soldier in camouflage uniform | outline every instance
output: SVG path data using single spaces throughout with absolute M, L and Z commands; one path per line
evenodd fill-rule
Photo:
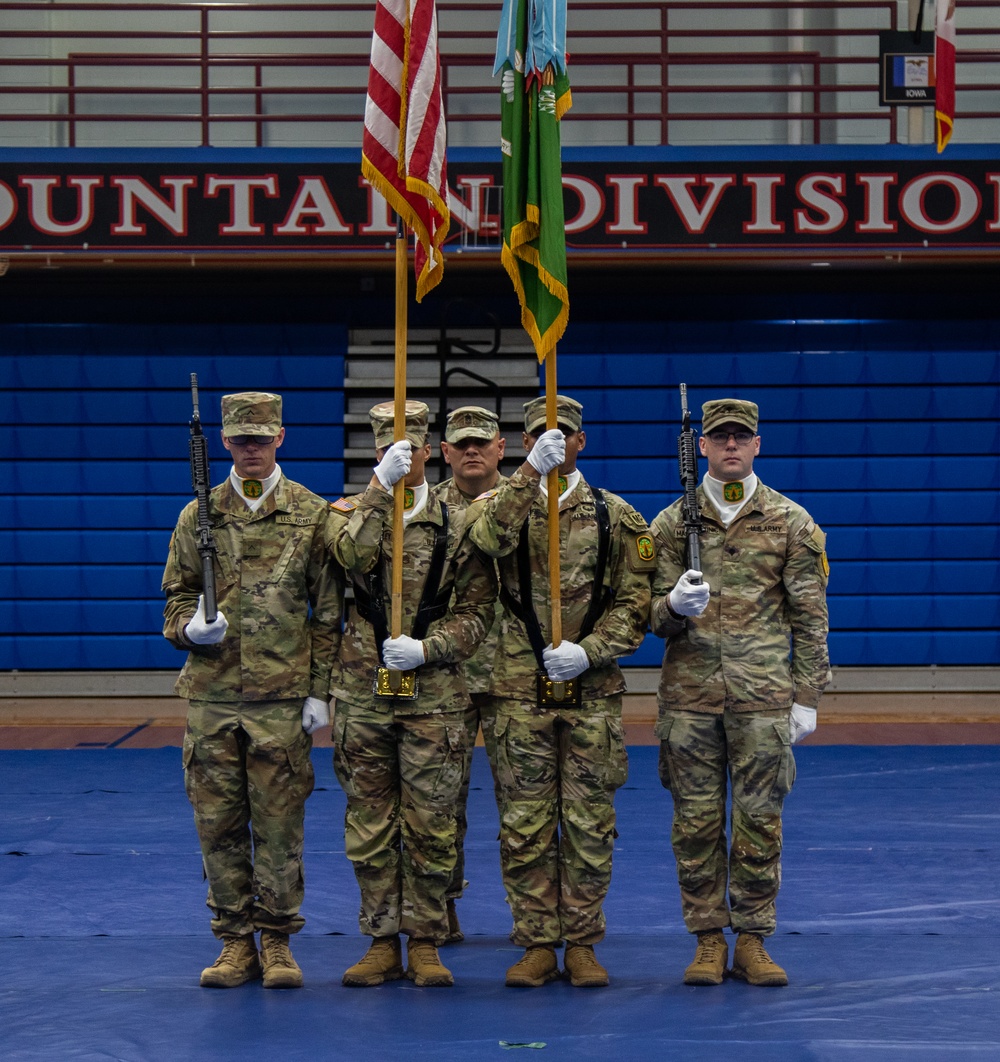
M 826 591 L 828 572 L 824 534 L 803 508 L 762 484 L 752 470 L 759 449 L 758 406 L 745 400 L 721 399 L 704 403 L 700 447 L 709 469 L 696 493 L 703 525 L 700 535 L 701 570 L 690 570 L 685 560 L 686 538 L 680 499 L 652 521 L 658 559 L 652 594 L 651 627 L 667 641 L 659 688 L 656 732 L 660 740 L 660 778 L 675 802 L 672 833 L 686 927 L 699 938 L 694 959 L 683 976 L 687 984 L 720 984 L 726 972 L 728 948 L 723 930 L 728 926 L 738 933 L 731 974 L 754 985 L 786 985 L 787 973 L 765 951 L 762 939 L 775 931 L 782 833 L 781 809 L 796 775 L 791 744 L 815 729 L 817 703 L 829 680 Z M 731 841 L 727 855 L 726 818 L 727 779 L 732 797 Z
M 452 470 L 452 477 L 432 487 L 432 493 L 453 510 L 463 511 L 476 497 L 507 480 L 499 472 L 499 464 L 504 454 L 506 440 L 500 435 L 497 413 L 478 406 L 463 406 L 449 413 L 441 448 L 445 462 Z M 495 761 L 495 714 L 489 692 L 490 678 L 497 642 L 502 605 L 496 601 L 493 625 L 484 641 L 472 657 L 462 663 L 471 701 L 466 717 L 468 744 L 461 791 L 457 808 L 456 867 L 447 891 L 449 928 L 448 934 L 438 944 L 459 942 L 464 939 L 455 907 L 464 890 L 464 841 L 467 831 L 467 806 L 473 753 L 480 726 L 491 769 Z M 499 791 L 495 784 L 495 793 L 499 807 Z
M 504 613 L 491 690 L 497 699 L 496 761 L 503 802 L 501 818 L 501 865 L 513 922 L 512 939 L 526 954 L 506 972 L 508 986 L 535 987 L 559 976 L 556 947 L 566 942 L 565 971 L 574 986 L 604 986 L 609 977 L 592 950 L 605 934 L 603 904 L 610 882 L 615 831 L 614 793 L 628 777 L 622 719 L 622 695 L 625 684 L 616 658 L 634 651 L 645 634 L 653 559 L 651 539 L 644 518 L 616 494 L 592 489 L 575 467 L 585 443 L 581 405 L 569 397 L 557 396 L 558 428 L 545 431 L 545 398 L 526 403 L 524 444 L 529 458 L 499 489 L 474 504 L 473 542 L 498 561 Z M 564 640 L 552 649 L 546 473 L 559 468 L 560 581 Z
M 346 621 L 340 658 L 333 674 L 335 771 L 347 795 L 345 847 L 361 891 L 360 928 L 374 940 L 365 956 L 343 974 L 344 985 L 367 987 L 403 976 L 400 933 L 408 936 L 406 975 L 419 985 L 448 986 L 454 979 L 440 961 L 434 942 L 449 934 L 446 895 L 456 864 L 456 815 L 468 742 L 465 719 L 470 697 L 458 662 L 470 656 L 482 641 L 493 618 L 496 584 L 488 563 L 470 544 L 464 511 L 452 511 L 429 493 L 423 470 L 428 457 L 426 404 L 406 402 L 406 438 L 393 444 L 393 403 L 382 403 L 370 411 L 379 464 L 365 493 L 334 502 L 333 552 L 354 584 L 355 602 Z M 389 638 L 388 606 L 392 575 L 393 486 L 402 478 L 405 486 L 402 573 L 402 635 Z
M 288 937 L 302 927 L 304 806 L 314 784 L 310 735 L 328 720 L 329 675 L 338 644 L 342 594 L 337 570 L 329 555 L 327 502 L 282 475 L 275 453 L 284 440 L 280 395 L 251 392 L 222 397 L 222 437 L 235 462 L 227 480 L 211 490 L 208 504 L 214 542 L 218 616 L 206 624 L 195 500 L 184 507 L 172 536 L 162 584 L 166 599 L 163 636 L 189 655 L 174 689 L 190 701 L 183 750 L 186 790 L 192 804 L 204 862 L 213 933 L 224 942 L 220 958 L 200 975 L 203 987 L 232 987 L 263 976 L 265 988 L 300 987 L 303 977 L 288 948 Z M 260 954 L 255 944 L 254 931 L 261 932 Z

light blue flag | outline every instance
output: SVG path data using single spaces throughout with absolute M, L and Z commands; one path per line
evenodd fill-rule
M 493 74 L 498 74 L 506 62 L 529 78 L 535 74 L 540 75 L 547 65 L 552 64 L 556 72 L 563 74 L 566 69 L 566 32 L 567 10 L 566 0 L 528 0 L 528 35 L 522 69 L 516 58 L 516 18 L 518 10 L 518 0 L 504 0 L 497 40 L 497 49 Z

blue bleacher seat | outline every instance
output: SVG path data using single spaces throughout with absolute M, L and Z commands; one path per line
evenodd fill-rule
M 1000 567 L 1000 499 L 996 455 L 1000 450 L 1000 328 L 992 320 L 938 321 L 821 316 L 746 317 L 744 301 L 731 318 L 703 319 L 701 301 L 693 300 L 686 320 L 572 321 L 559 354 L 560 389 L 584 402 L 588 443 L 580 465 L 590 481 L 622 495 L 650 520 L 680 495 L 676 459 L 680 380 L 686 382 L 696 428 L 704 400 L 730 394 L 760 403 L 763 446 L 756 468 L 763 481 L 806 507 L 828 533 L 832 658 L 840 666 L 996 664 Z M 190 372 L 197 371 L 214 484 L 226 477 L 231 460 L 219 441 L 219 400 L 226 392 L 255 388 L 282 391 L 289 436 L 278 457 L 286 474 L 330 499 L 342 493 L 344 396 L 341 385 L 349 332 L 341 324 L 37 324 L 0 325 L 0 410 L 17 428 L 0 484 L 9 497 L 7 526 L 0 533 L 0 597 L 9 602 L 0 640 L 0 667 L 179 668 L 184 658 L 159 637 L 162 607 L 159 586 L 171 528 L 192 497 L 187 455 Z M 626 665 L 658 667 L 664 646 L 650 634 Z

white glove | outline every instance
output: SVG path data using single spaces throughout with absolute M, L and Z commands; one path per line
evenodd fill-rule
M 309 696 L 305 699 L 302 711 L 302 727 L 305 732 L 310 735 L 320 728 L 328 724 L 330 720 L 328 702 L 316 697 Z
M 669 606 L 677 615 L 693 617 L 700 616 L 707 606 L 710 594 L 710 585 L 706 582 L 695 584 L 691 582 L 691 578 L 702 578 L 702 572 L 690 568 L 679 579 L 669 594 Z
M 217 611 L 216 619 L 210 624 L 206 623 L 204 603 L 204 596 L 200 594 L 196 612 L 185 628 L 184 632 L 189 641 L 195 644 L 204 645 L 211 645 L 220 642 L 225 635 L 228 628 L 228 622 L 224 615 L 221 611 Z
M 793 745 L 816 730 L 817 723 L 817 712 L 815 708 L 806 707 L 797 703 L 793 703 L 790 713 L 790 736 L 791 742 Z
M 527 456 L 528 463 L 543 476 L 548 474 L 552 470 L 557 468 L 565 461 L 566 445 L 565 437 L 559 428 L 547 430 L 539 436 Z
M 558 647 L 554 648 L 550 645 L 543 650 L 543 661 L 549 678 L 555 681 L 568 681 L 583 673 L 590 665 L 586 652 L 579 644 L 568 641 L 562 641 Z
M 385 665 L 389 670 L 398 671 L 407 671 L 415 669 L 426 662 L 422 641 L 413 638 L 402 634 L 397 638 L 388 638 L 383 643 L 383 658 Z
M 385 490 L 390 491 L 394 485 L 410 471 L 412 459 L 412 443 L 407 438 L 392 444 L 386 451 L 382 459 L 374 469 L 374 473 Z

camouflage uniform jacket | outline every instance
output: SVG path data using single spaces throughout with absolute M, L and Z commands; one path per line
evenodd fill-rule
M 458 663 L 469 657 L 482 642 L 493 616 L 497 583 L 487 560 L 474 548 L 468 536 L 465 512 L 449 510 L 448 547 L 438 593 L 450 595 L 448 613 L 431 623 L 423 640 L 426 662 L 417 669 L 418 692 L 415 700 L 373 698 L 373 677 L 379 658 L 372 625 L 360 616 L 353 604 L 346 620 L 339 660 L 334 668 L 331 687 L 334 697 L 359 705 L 373 705 L 400 716 L 464 710 L 469 704 L 468 688 Z M 332 550 L 350 577 L 365 574 L 381 564 L 388 624 L 392 579 L 392 496 L 378 487 L 369 487 L 363 494 L 338 501 L 331 508 L 334 520 Z M 411 635 L 433 550 L 436 529 L 441 526 L 443 504 L 429 492 L 426 507 L 405 526 L 403 538 L 402 634 Z
M 504 610 L 498 599 L 494 607 L 494 616 L 492 625 L 481 645 L 470 658 L 463 662 L 462 666 L 470 693 L 489 693 L 492 671 L 500 629 L 500 619 Z M 466 509 L 472 500 L 466 497 L 451 478 L 436 485 L 431 492 L 448 506 L 450 510 L 458 512 Z M 497 486 L 506 481 L 507 477 L 500 475 Z
M 824 533 L 802 507 L 759 482 L 756 491 L 727 529 L 701 486 L 696 490 L 704 528 L 700 537 L 702 570 L 712 592 L 705 613 L 695 618 L 677 617 L 668 610 L 668 594 L 686 568 L 686 543 L 680 499 L 659 514 L 651 524 L 657 548 L 657 568 L 652 591 L 651 624 L 654 633 L 667 640 L 658 694 L 659 708 L 713 713 L 790 708 L 793 701 L 814 708 L 830 679 L 827 645 L 828 625 L 826 590 L 828 572 Z
M 188 699 L 231 702 L 266 701 L 328 696 L 330 671 L 338 648 L 342 597 L 341 576 L 329 556 L 329 507 L 327 501 L 281 475 L 274 490 L 256 512 L 249 511 L 228 480 L 210 491 L 209 511 L 216 547 L 216 582 L 218 606 L 228 621 L 228 631 L 219 645 L 192 645 L 182 632 L 196 610 L 202 586 L 202 561 L 196 545 L 197 504 L 194 500 L 184 507 L 172 536 L 161 588 L 167 596 L 163 634 L 172 644 L 190 653 L 176 684 L 176 693 Z
M 646 629 L 653 563 L 646 520 L 622 498 L 605 491 L 611 526 L 610 550 L 603 583 L 608 600 L 591 633 L 580 641 L 591 664 L 581 677 L 581 695 L 585 699 L 609 696 L 626 689 L 617 658 L 631 653 L 640 645 Z M 471 510 L 475 518 L 470 537 L 488 555 L 497 558 L 501 584 L 516 602 L 521 600 L 516 552 L 523 524 L 528 521 L 532 601 L 546 645 L 551 643 L 547 500 L 540 488 L 540 481 L 518 470 L 494 493 L 476 501 Z M 560 506 L 560 581 L 564 640 L 577 641 L 590 604 L 595 576 L 599 533 L 592 491 L 583 477 Z M 538 667 L 524 623 L 507 610 L 503 616 L 499 648 L 494 665 L 492 693 L 507 698 L 534 702 Z

